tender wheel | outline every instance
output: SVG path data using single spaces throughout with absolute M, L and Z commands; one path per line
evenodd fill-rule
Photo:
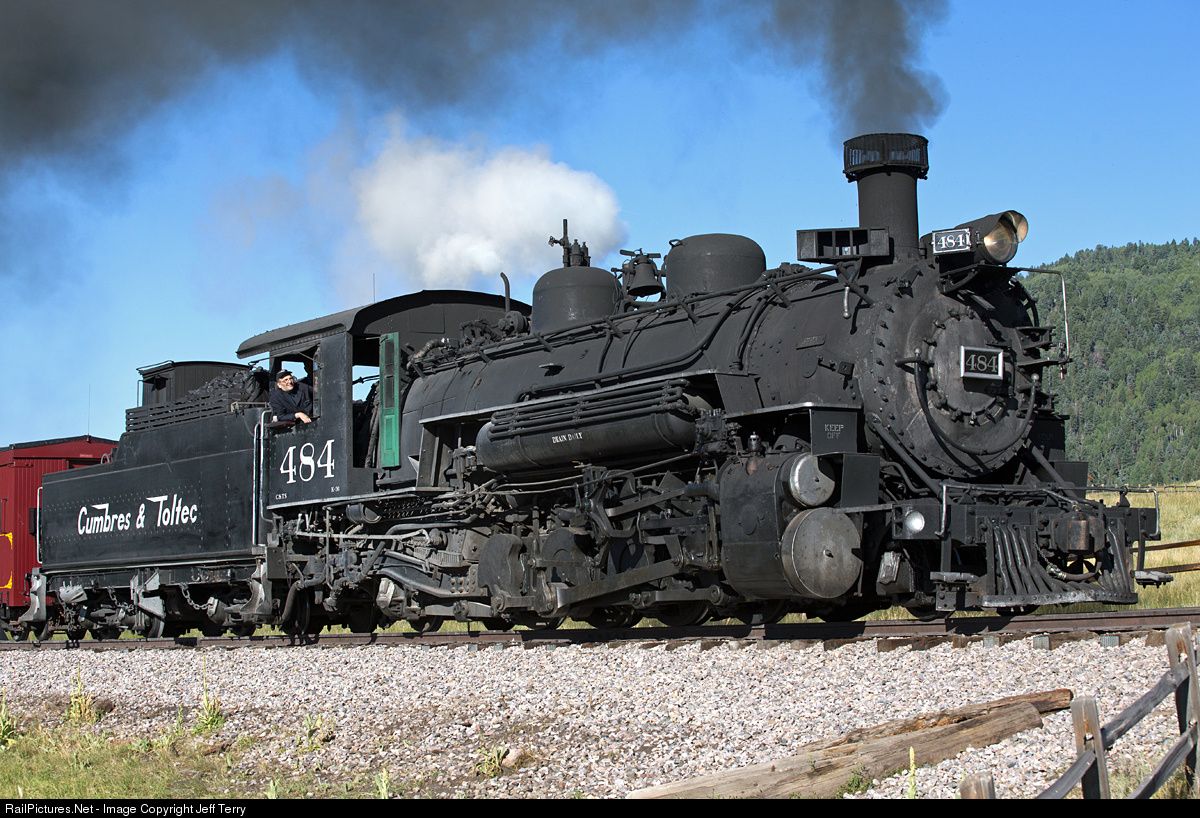
M 166 628 L 166 624 L 164 620 L 151 616 L 150 620 L 140 632 L 140 635 L 149 639 L 156 639 L 163 638 Z
M 689 603 L 679 603 L 665 606 L 656 613 L 655 617 L 667 627 L 687 627 L 700 625 L 709 619 L 712 610 L 707 602 L 691 602 Z
M 426 616 L 411 620 L 406 621 L 415 633 L 432 633 L 437 632 L 441 628 L 445 621 L 445 617 L 433 616 Z
M 619 629 L 632 627 L 642 620 L 642 614 L 630 608 L 601 608 L 596 610 L 583 619 L 586 623 L 597 629 Z

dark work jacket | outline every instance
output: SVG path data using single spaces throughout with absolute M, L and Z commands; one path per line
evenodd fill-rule
M 295 412 L 303 412 L 311 418 L 313 411 L 313 393 L 311 387 L 298 381 L 291 392 L 286 392 L 273 385 L 269 397 L 269 403 L 277 421 L 284 421 L 295 420 Z

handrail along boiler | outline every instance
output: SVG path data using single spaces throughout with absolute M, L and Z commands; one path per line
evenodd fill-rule
M 1135 602 L 1135 577 L 1133 545 L 1158 536 L 1157 509 L 1108 506 L 1085 497 L 1087 465 L 1065 459 L 1064 424 L 1044 376 L 1069 362 L 1010 263 L 1028 228 L 1024 216 L 1010 210 L 919 236 L 916 188 L 928 171 L 927 141 L 913 134 L 869 134 L 845 143 L 845 173 L 859 191 L 859 227 L 797 231 L 799 261 L 768 269 L 762 249 L 746 237 L 714 233 L 673 240 L 659 270 L 657 254 L 630 250 L 619 270 L 592 267 L 587 246 L 562 233 L 563 264 L 536 282 L 531 309 L 506 296 L 429 290 L 268 332 L 242 344 L 240 357 L 270 356 L 270 371 L 220 364 L 205 389 L 157 394 L 133 411 L 112 464 L 47 478 L 41 519 L 44 565 L 33 584 L 47 604 L 35 608 L 69 631 L 167 633 L 190 627 L 244 633 L 269 622 L 299 633 L 337 622 L 362 631 L 399 619 L 427 629 L 451 617 L 492 626 L 551 625 L 568 616 L 607 626 L 627 625 L 644 616 L 683 625 L 722 615 L 767 622 L 793 611 L 840 619 L 898 603 L 923 614 L 967 609 L 1022 610 L 1046 604 Z M 270 375 L 293 363 L 307 371 L 318 401 L 314 423 L 274 429 L 262 402 Z

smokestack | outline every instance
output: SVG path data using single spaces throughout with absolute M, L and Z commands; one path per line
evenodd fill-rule
M 917 256 L 919 236 L 916 185 L 917 179 L 925 179 L 928 169 L 928 139 L 915 134 L 879 133 L 858 136 L 844 142 L 844 172 L 849 180 L 858 184 L 860 228 L 883 227 L 888 229 L 897 258 Z

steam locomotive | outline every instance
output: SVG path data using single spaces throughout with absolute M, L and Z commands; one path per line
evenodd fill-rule
M 505 295 L 426 290 L 267 332 L 243 342 L 237 356 L 268 361 L 267 368 L 212 362 L 166 363 L 140 370 L 143 395 L 109 464 L 46 476 L 38 523 L 41 562 L 21 626 L 106 637 L 127 629 L 155 637 L 189 629 L 246 634 L 267 623 L 300 635 L 336 623 L 361 632 L 398 619 L 428 630 L 451 618 L 495 628 L 554 625 L 567 617 L 616 628 L 649 616 L 671 625 L 698 624 L 713 616 L 768 623 L 794 611 L 836 620 L 899 604 L 929 616 L 970 608 L 1012 612 L 1049 604 L 1135 602 L 1135 547 L 1159 536 L 1157 510 L 1087 499 L 1087 464 L 1065 458 L 1064 427 L 1046 378 L 1070 360 L 1010 264 L 1029 225 L 1011 209 L 919 236 L 916 185 L 928 171 L 927 139 L 911 134 L 868 134 L 844 143 L 845 175 L 859 187 L 859 227 L 798 230 L 798 261 L 768 269 L 760 245 L 742 236 L 710 233 L 671 241 L 667 256 L 636 250 L 614 271 L 591 266 L 587 245 L 562 232 L 563 265 L 537 280 L 530 309 Z M 264 404 L 268 385 L 284 367 L 300 368 L 315 392 L 315 421 L 279 425 Z

